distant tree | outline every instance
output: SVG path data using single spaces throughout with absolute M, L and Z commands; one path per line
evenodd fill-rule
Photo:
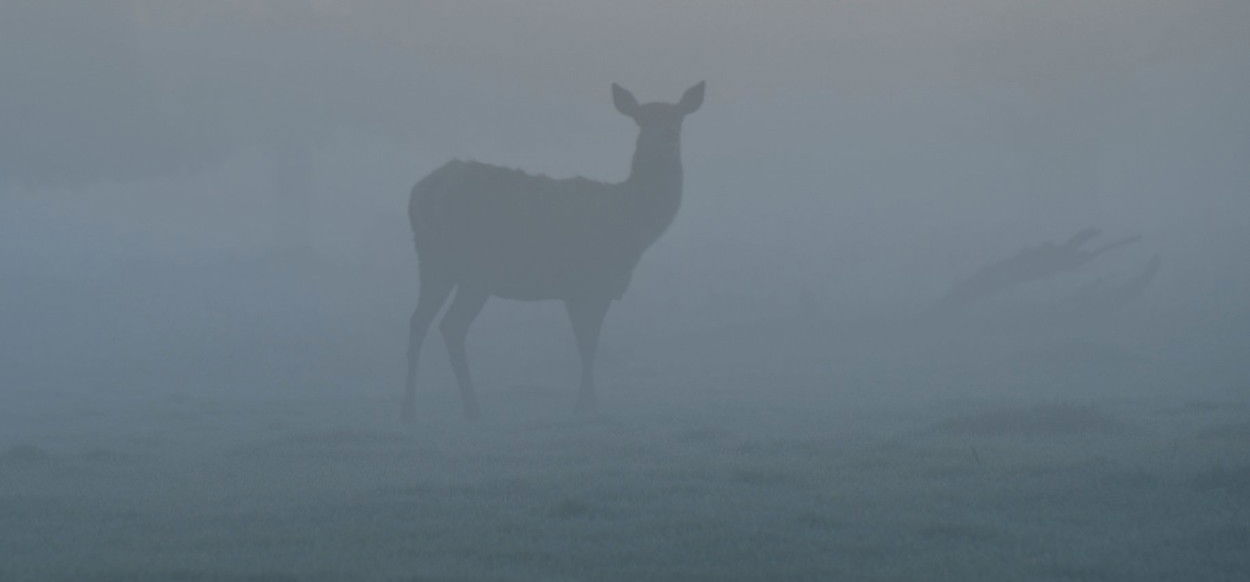
M 273 229 L 281 246 L 307 245 L 316 148 L 340 131 L 407 137 L 415 75 L 401 75 L 375 63 L 410 63 L 411 47 L 379 38 L 372 24 L 388 20 L 382 8 L 355 16 L 322 2 L 212 2 L 174 5 L 156 0 L 60 0 L 11 0 L 0 4 L 0 183 L 21 183 L 37 188 L 71 188 L 102 181 L 125 181 L 195 171 L 219 163 L 232 152 L 252 147 L 269 153 L 274 203 L 280 210 Z
M 165 113 L 154 80 L 144 62 L 137 40 L 135 16 L 127 3 L 72 0 L 45 2 L 37 0 L 11 0 L 0 4 L 0 120 L 0 181 L 40 186 L 70 187 L 100 180 L 126 180 L 186 170 L 219 158 L 227 146 L 221 139 L 194 134 Z

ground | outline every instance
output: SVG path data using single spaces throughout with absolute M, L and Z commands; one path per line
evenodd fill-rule
M 202 376 L 180 385 L 159 372 L 118 372 L 94 385 L 28 385 L 9 390 L 0 412 L 0 580 L 40 580 L 1238 580 L 1250 572 L 1250 408 L 1235 387 L 1177 387 L 1185 373 L 1099 342 L 1053 342 L 973 359 L 879 351 L 883 343 L 922 350 L 921 340 L 887 331 L 845 342 L 847 330 L 757 324 L 675 336 L 633 350 L 613 342 L 600 373 L 602 408 L 595 416 L 574 415 L 572 382 L 524 382 L 549 350 L 572 349 L 558 341 L 518 346 L 505 335 L 474 337 L 485 418 L 474 424 L 461 420 L 441 348 L 430 348 L 417 425 L 398 424 L 396 386 L 307 371 L 323 382 L 278 382 L 258 366 L 221 374 L 212 390 Z

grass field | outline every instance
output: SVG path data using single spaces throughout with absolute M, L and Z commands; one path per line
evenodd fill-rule
M 485 418 L 474 425 L 461 420 L 441 346 L 428 350 L 417 426 L 396 423 L 394 368 L 368 375 L 331 357 L 332 348 L 285 348 L 320 355 L 295 375 L 261 365 L 263 358 L 222 360 L 226 369 L 176 379 L 177 366 L 118 367 L 91 382 L 29 382 L 0 393 L 0 580 L 1032 580 L 1240 580 L 1250 572 L 1250 402 L 1226 370 L 1154 360 L 1141 348 L 1123 348 L 1092 333 L 1075 342 L 1063 334 L 1007 345 L 999 340 L 961 343 L 895 330 L 758 324 L 666 336 L 644 345 L 613 340 L 601 368 L 602 412 L 585 418 L 572 414 L 572 380 L 568 338 L 477 332 L 472 341 Z

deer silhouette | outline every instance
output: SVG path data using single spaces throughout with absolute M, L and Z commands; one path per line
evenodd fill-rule
M 468 329 L 491 296 L 520 300 L 562 300 L 569 316 L 580 356 L 581 376 L 576 409 L 590 412 L 596 405 L 593 367 L 602 325 L 611 301 L 623 296 L 642 253 L 670 226 L 680 205 L 683 179 L 680 149 L 682 119 L 702 105 L 705 85 L 702 81 L 686 91 L 678 103 L 639 103 L 630 92 L 614 83 L 611 88 L 616 109 L 636 122 L 640 130 L 629 176 L 624 182 L 606 183 L 579 177 L 558 179 L 473 161 L 449 161 L 414 185 L 408 206 L 419 266 L 419 298 L 410 322 L 406 383 L 401 419 L 412 422 L 420 352 L 430 324 L 454 290 L 454 298 L 440 324 L 467 419 L 478 418 L 479 409 L 464 347 Z

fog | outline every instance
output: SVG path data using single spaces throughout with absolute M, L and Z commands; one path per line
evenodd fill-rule
M 280 580 L 917 579 L 1060 580 L 1237 579 L 1250 569 L 1250 302 L 1250 101 L 1250 5 L 1230 0 L 718 2 L 457 2 L 6 0 L 0 10 L 0 580 Z M 648 122 L 613 95 L 614 82 L 645 104 L 660 101 L 681 109 L 680 206 L 608 308 L 594 370 L 597 407 L 579 407 L 579 350 L 562 302 L 490 298 L 468 332 L 467 351 L 481 416 L 469 421 L 438 324 L 424 341 L 410 423 L 401 422 L 410 323 L 420 283 L 408 208 L 414 185 L 451 160 L 475 160 L 541 175 L 629 184 Z M 453 246 L 511 257 L 489 232 L 429 211 L 430 225 L 462 234 Z M 552 231 L 591 231 L 566 199 Z M 558 255 L 546 252 L 518 272 L 532 278 Z M 514 215 L 479 205 L 506 228 Z M 701 81 L 702 105 L 682 108 Z M 487 268 L 469 252 L 464 272 Z

